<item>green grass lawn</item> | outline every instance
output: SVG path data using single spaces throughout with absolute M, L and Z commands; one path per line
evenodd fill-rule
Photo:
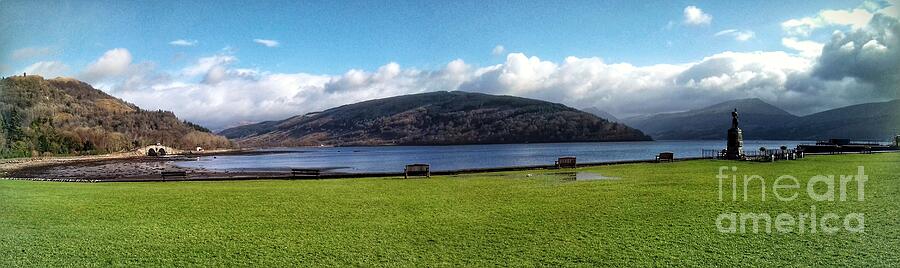
M 499 264 L 520 266 L 623 265 L 819 266 L 823 265 L 888 266 L 900 264 L 900 154 L 811 156 L 803 160 L 772 163 L 741 163 L 721 161 L 693 161 L 665 164 L 635 164 L 578 169 L 619 179 L 588 181 L 571 181 L 557 171 L 535 171 L 446 176 L 422 179 L 381 178 L 334 180 L 135 183 L 62 183 L 0 180 L 0 266 L 151 266 L 240 265 L 281 266 L 292 265 L 479 266 Z M 766 201 L 761 201 L 758 184 L 747 202 L 718 201 L 718 166 L 735 165 L 739 170 L 726 175 L 762 175 L 769 186 L 779 175 L 795 175 L 803 184 L 814 175 L 852 175 L 863 165 L 870 180 L 865 184 L 865 201 L 857 201 L 855 184 L 846 202 L 815 202 L 802 191 L 796 201 L 776 201 L 769 188 Z M 818 213 L 865 213 L 865 232 L 853 233 L 842 230 L 837 233 L 720 233 L 715 226 L 718 214 L 731 212 L 800 213 L 808 213 L 814 204 Z

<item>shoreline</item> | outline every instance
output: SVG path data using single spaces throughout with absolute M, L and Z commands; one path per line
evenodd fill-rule
M 292 180 L 373 178 L 386 177 L 404 177 L 404 172 L 367 172 L 359 173 L 323 172 L 317 177 L 296 177 L 292 175 L 290 170 L 284 170 L 224 171 L 178 167 L 171 162 L 179 160 L 165 159 L 135 159 L 135 161 L 104 160 L 67 165 L 61 164 L 48 167 L 40 167 L 39 171 L 36 166 L 12 172 L 20 177 L 2 178 L 9 180 L 49 181 L 58 182 L 154 182 L 177 181 L 209 181 L 254 180 Z M 437 176 L 532 170 L 576 170 L 572 168 L 558 168 L 554 165 L 532 165 L 528 166 L 516 166 L 433 171 L 430 175 Z M 654 160 L 631 160 L 577 163 L 577 168 L 596 166 L 616 165 L 646 163 L 658 163 Z M 186 171 L 186 178 L 165 179 L 160 176 L 161 171 Z M 675 162 L 702 160 L 712 160 L 707 157 L 678 158 Z M 30 178 L 29 175 L 51 175 Z M 110 173 L 106 168 L 112 168 L 114 172 Z M 116 168 L 108 167 L 108 165 L 116 165 Z
M 226 149 L 210 150 L 202 152 L 193 152 L 186 154 L 171 155 L 163 157 L 148 157 L 135 151 L 119 153 L 96 155 L 62 156 L 31 157 L 23 158 L 18 158 L 0 159 L 0 176 L 1 176 L 27 169 L 46 167 L 60 166 L 68 164 L 80 164 L 107 161 L 127 161 L 131 160 L 148 161 L 152 161 L 162 159 L 188 158 L 193 157 L 227 155 L 241 155 L 245 154 L 250 155 L 254 154 L 253 149 L 240 148 L 238 149 Z
M 493 143 L 447 143 L 425 144 L 406 143 L 402 144 L 395 144 L 391 143 L 385 144 L 349 144 L 327 145 L 306 145 L 284 146 L 256 147 L 245 147 L 247 148 L 256 150 L 273 149 L 300 148 L 330 148 L 353 147 L 422 147 L 429 146 L 440 147 L 444 146 L 491 145 L 509 145 L 532 144 L 556 144 L 560 143 L 564 144 L 573 143 L 620 143 L 643 142 L 672 141 L 692 141 L 690 140 L 658 140 L 650 139 L 648 140 L 614 140 L 592 141 L 561 141 L 539 142 L 529 142 L 509 143 L 505 142 Z M 718 140 L 716 139 L 708 139 L 711 140 Z
M 26 158 L 0 160 L 0 179 L 9 180 L 51 181 L 58 182 L 137 182 L 259 180 L 347 179 L 356 178 L 403 177 L 404 173 L 400 170 L 393 172 L 363 172 L 359 173 L 333 172 L 328 169 L 322 169 L 318 177 L 293 177 L 290 169 L 281 168 L 275 169 L 251 169 L 217 170 L 181 167 L 174 163 L 181 161 L 195 161 L 201 157 L 228 155 L 260 155 L 278 153 L 278 151 L 262 151 L 258 149 L 241 148 L 211 151 L 200 153 L 155 157 L 139 156 L 133 153 L 87 156 Z M 562 170 L 553 165 L 527 165 L 523 166 L 513 166 L 432 171 L 433 176 L 532 170 Z M 644 159 L 640 160 L 622 160 L 578 163 L 577 168 L 596 166 L 648 163 L 657 163 L 656 159 Z M 162 178 L 161 172 L 186 172 L 184 178 Z M 687 157 L 676 159 L 676 162 L 715 159 L 712 157 Z M 820 154 L 807 154 L 810 155 L 831 155 L 826 153 Z M 885 151 L 876 153 L 888 153 L 897 151 Z

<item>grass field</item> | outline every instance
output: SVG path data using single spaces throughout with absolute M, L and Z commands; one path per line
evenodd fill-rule
M 740 163 L 720 161 L 692 161 L 667 164 L 636 164 L 579 169 L 619 179 L 588 181 L 571 181 L 557 171 L 534 171 L 467 175 L 404 180 L 393 178 L 331 180 L 135 183 L 62 183 L 0 180 L 0 266 L 150 266 L 239 265 L 272 266 L 301 265 L 469 266 L 500 265 L 527 266 L 613 265 L 828 266 L 893 266 L 900 263 L 900 154 L 817 156 L 801 160 L 772 163 Z M 812 204 L 818 213 L 865 213 L 865 231 L 857 234 L 842 230 L 836 233 L 720 233 L 715 225 L 718 214 L 734 212 L 809 214 Z M 858 166 L 864 166 L 869 179 L 865 186 L 865 201 L 856 201 L 855 183 L 847 201 L 814 201 L 804 193 L 806 180 L 815 175 L 856 175 Z M 762 175 L 769 186 L 767 201 L 762 201 L 757 185 L 745 201 L 718 200 L 718 166 L 735 165 L 739 170 L 726 175 Z M 775 201 L 770 184 L 780 175 L 795 175 L 803 184 L 796 201 Z

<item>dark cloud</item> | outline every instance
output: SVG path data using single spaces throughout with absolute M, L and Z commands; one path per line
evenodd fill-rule
M 882 97 L 897 98 L 900 90 L 900 40 L 900 24 L 897 19 L 880 14 L 876 14 L 866 28 L 855 30 L 849 33 L 836 32 L 830 41 L 824 47 L 821 55 L 813 70 L 813 75 L 818 78 L 834 81 L 849 78 L 857 79 L 862 82 L 870 83 L 877 87 L 878 92 Z

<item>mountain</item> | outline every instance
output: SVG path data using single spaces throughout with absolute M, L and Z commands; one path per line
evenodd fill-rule
M 743 131 L 745 139 L 783 139 L 781 129 L 784 125 L 796 121 L 798 117 L 756 98 L 729 101 L 702 108 L 684 112 L 668 113 L 634 117 L 624 119 L 624 123 L 641 130 L 655 139 L 671 140 L 723 139 L 727 136 L 727 131 L 731 126 L 731 118 L 730 113 L 735 109 L 739 111 L 740 127 Z
M 620 122 L 621 120 L 609 113 L 596 107 L 591 107 L 587 108 L 583 108 L 582 111 L 589 113 L 604 119 L 611 122 Z
M 780 134 L 791 139 L 810 140 L 818 140 L 832 138 L 844 138 L 858 140 L 888 140 L 896 135 L 900 135 L 900 99 L 892 101 L 854 105 L 830 110 L 805 116 L 784 127 Z
M 199 146 L 206 148 L 222 148 L 232 145 L 226 138 L 211 133 L 203 127 L 178 119 L 173 113 L 165 111 L 147 111 L 98 90 L 86 83 L 68 78 L 47 79 L 32 75 L 26 77 L 18 76 L 3 78 L 0 82 L 0 157 L 21 157 L 47 155 L 66 155 L 107 153 L 128 151 L 141 146 L 159 143 L 182 149 L 189 149 Z
M 593 115 L 559 104 L 525 98 L 453 91 L 424 93 L 372 100 L 338 107 L 321 112 L 297 116 L 280 121 L 270 121 L 223 130 L 220 134 L 233 139 L 246 146 L 386 145 L 471 144 L 604 141 L 640 141 L 651 139 L 639 131 L 618 123 L 612 123 Z
M 739 113 L 740 125 L 745 139 L 794 140 L 820 140 L 832 138 L 842 138 L 858 140 L 888 140 L 895 135 L 900 135 L 900 100 L 855 105 L 826 111 L 801 117 L 795 116 L 783 110 L 758 99 L 742 99 L 721 103 L 700 109 L 683 112 L 658 114 L 628 118 L 623 121 L 631 126 L 643 131 L 655 139 L 683 139 L 687 140 L 704 139 L 724 139 L 731 122 L 730 112 L 737 107 Z

